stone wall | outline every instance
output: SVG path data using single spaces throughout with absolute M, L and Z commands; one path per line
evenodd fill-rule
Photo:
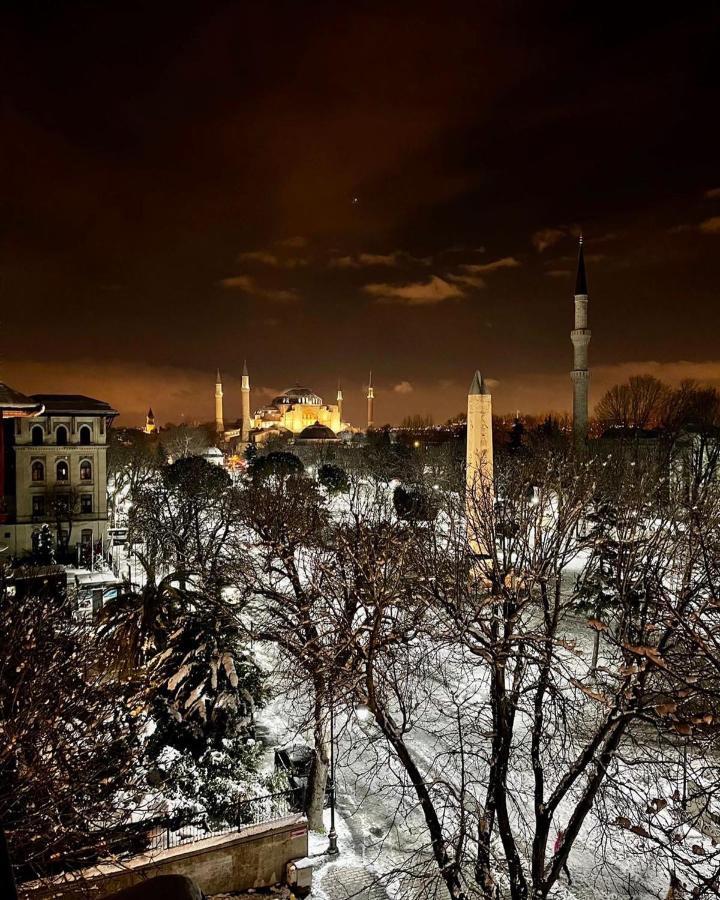
M 215 837 L 167 850 L 135 857 L 120 864 L 108 864 L 85 870 L 70 877 L 54 879 L 51 885 L 37 883 L 21 885 L 19 891 L 22 900 L 101 898 L 153 876 L 171 874 L 185 875 L 195 880 L 207 895 L 267 886 L 284 881 L 287 862 L 306 856 L 308 851 L 307 821 L 300 815 L 291 815 L 275 822 L 246 827 L 243 831 Z

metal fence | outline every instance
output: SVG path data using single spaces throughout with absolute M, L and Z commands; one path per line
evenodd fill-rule
M 160 822 L 153 822 L 148 832 L 152 849 L 167 849 L 192 843 L 206 838 L 240 832 L 250 826 L 275 821 L 299 810 L 297 793 L 291 790 L 243 800 L 227 810 L 227 814 L 223 818 L 227 824 L 217 824 L 209 821 L 207 816 L 186 816 L 181 812 Z

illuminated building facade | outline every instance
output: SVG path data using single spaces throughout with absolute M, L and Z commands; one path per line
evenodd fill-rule
M 30 404 L 23 415 L 16 415 L 4 428 L 3 466 L 4 474 L 3 518 L 0 522 L 0 538 L 14 556 L 20 557 L 33 549 L 34 536 L 45 522 L 50 526 L 59 543 L 67 549 L 76 545 L 93 545 L 105 539 L 107 526 L 107 448 L 109 427 L 117 412 L 105 402 L 79 395 L 36 394 L 24 399 Z

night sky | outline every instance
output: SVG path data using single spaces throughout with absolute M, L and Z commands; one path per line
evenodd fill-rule
M 673 381 L 689 376 L 720 385 L 720 179 L 719 4 L 516 2 L 434 4 L 101 2 L 21 2 L 0 18 L 0 174 L 0 378 L 21 391 L 80 391 L 115 403 L 127 423 L 138 422 L 150 404 L 161 422 L 212 418 L 215 367 L 224 371 L 227 419 L 240 413 L 239 376 L 247 356 L 256 405 L 298 380 L 332 401 L 341 378 L 347 416 L 362 426 L 367 369 L 373 369 L 378 423 L 430 411 L 438 422 L 459 411 L 475 367 L 491 380 L 496 411 L 569 410 L 573 278 L 579 228 L 584 233 L 590 295 L 592 403 L 609 385 L 639 370 Z

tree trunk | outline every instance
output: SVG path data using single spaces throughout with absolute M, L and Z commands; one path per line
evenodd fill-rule
M 463 888 L 460 873 L 457 866 L 450 857 L 440 820 L 433 804 L 431 796 L 423 776 L 413 760 L 409 749 L 405 743 L 400 732 L 389 714 L 369 697 L 369 706 L 380 729 L 395 751 L 414 788 L 422 809 L 430 836 L 434 858 L 451 900 L 466 900 L 467 896 Z
M 305 803 L 306 814 L 308 818 L 308 826 L 311 830 L 320 831 L 324 830 L 323 813 L 329 765 L 329 759 L 326 730 L 323 713 L 324 709 L 324 685 L 316 683 L 315 688 L 314 719 L 313 731 L 314 745 L 314 754 L 308 779 Z

